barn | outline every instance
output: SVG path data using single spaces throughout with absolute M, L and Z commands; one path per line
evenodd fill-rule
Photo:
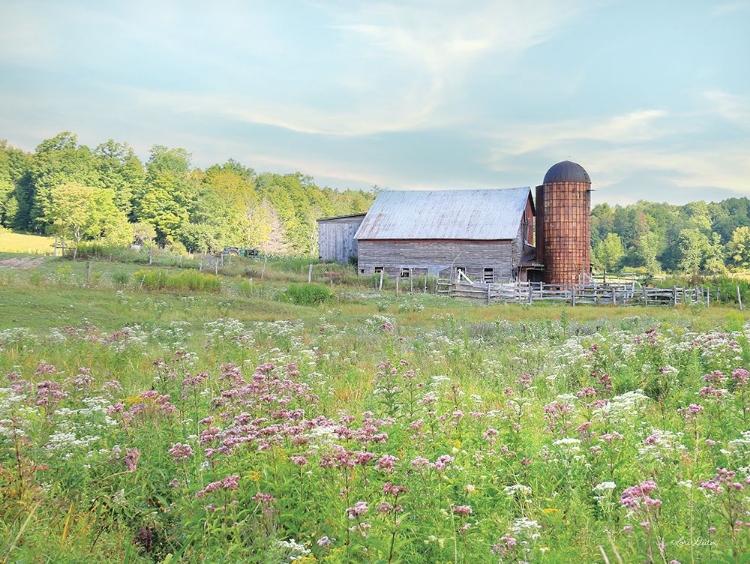
M 448 271 L 460 272 L 474 279 L 490 282 L 518 278 L 525 279 L 528 271 L 533 265 L 535 256 L 534 233 L 534 205 L 529 187 L 508 189 L 484 190 L 386 191 L 377 196 L 355 236 L 358 243 L 358 273 L 366 275 L 382 271 L 391 276 L 408 276 L 425 273 L 436 276 L 445 276 Z
M 318 227 L 319 259 L 324 261 L 337 262 L 353 262 L 357 260 L 358 247 L 355 235 L 363 221 L 366 213 L 317 219 Z
M 319 220 L 320 257 L 328 260 L 351 261 L 355 255 L 359 274 L 366 275 L 382 272 L 392 278 L 427 274 L 440 277 L 466 276 L 472 280 L 485 282 L 526 281 L 542 281 L 552 284 L 579 284 L 590 275 L 590 202 L 591 182 L 588 174 L 578 163 L 563 161 L 552 166 L 547 172 L 542 185 L 536 186 L 536 202 L 529 187 L 483 190 L 438 190 L 382 191 L 376 198 L 367 214 Z

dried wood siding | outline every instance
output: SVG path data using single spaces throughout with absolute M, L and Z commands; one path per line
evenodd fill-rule
M 356 216 L 320 219 L 318 225 L 319 259 L 328 261 L 347 262 L 357 257 L 358 249 L 358 244 L 354 236 L 366 215 L 362 214 Z
M 483 277 L 485 268 L 493 268 L 494 280 L 510 280 L 513 275 L 513 266 L 518 264 L 523 245 L 522 239 L 519 237 L 514 240 L 490 241 L 444 240 L 359 240 L 359 272 L 366 275 L 374 273 L 376 268 L 386 268 L 389 272 L 392 267 L 427 268 L 432 274 L 451 266 L 463 268 L 468 276 L 475 277 Z M 523 226 L 519 225 L 519 235 Z

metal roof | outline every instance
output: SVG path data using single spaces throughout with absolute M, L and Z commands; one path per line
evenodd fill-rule
M 320 222 L 330 221 L 343 220 L 352 219 L 352 220 L 361 218 L 365 218 L 366 213 L 359 213 L 357 214 L 353 214 L 337 216 L 327 217 L 323 218 L 319 218 L 315 221 Z
M 552 166 L 545 175 L 543 183 L 545 184 L 562 182 L 591 183 L 589 175 L 581 165 L 570 161 L 562 161 Z
M 511 240 L 517 237 L 523 212 L 530 196 L 530 187 L 522 187 L 499 190 L 384 191 L 377 196 L 355 236 L 358 240 L 381 239 L 457 239 L 480 240 Z

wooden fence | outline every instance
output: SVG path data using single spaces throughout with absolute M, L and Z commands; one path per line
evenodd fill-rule
M 457 298 L 479 300 L 489 303 L 495 302 L 518 303 L 532 303 L 536 301 L 555 301 L 566 302 L 572 305 L 596 304 L 633 305 L 662 305 L 675 306 L 681 304 L 701 303 L 708 305 L 710 300 L 709 292 L 701 288 L 689 288 L 675 287 L 666 289 L 662 288 L 636 287 L 635 283 L 622 284 L 555 285 L 536 282 L 523 282 L 491 284 L 469 281 L 462 279 L 458 281 L 438 280 L 437 292 Z

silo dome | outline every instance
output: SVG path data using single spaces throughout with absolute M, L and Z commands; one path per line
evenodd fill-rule
M 562 161 L 552 166 L 547 172 L 544 178 L 543 184 L 559 183 L 563 182 L 586 183 L 590 184 L 591 182 L 589 175 L 581 165 L 570 161 Z

